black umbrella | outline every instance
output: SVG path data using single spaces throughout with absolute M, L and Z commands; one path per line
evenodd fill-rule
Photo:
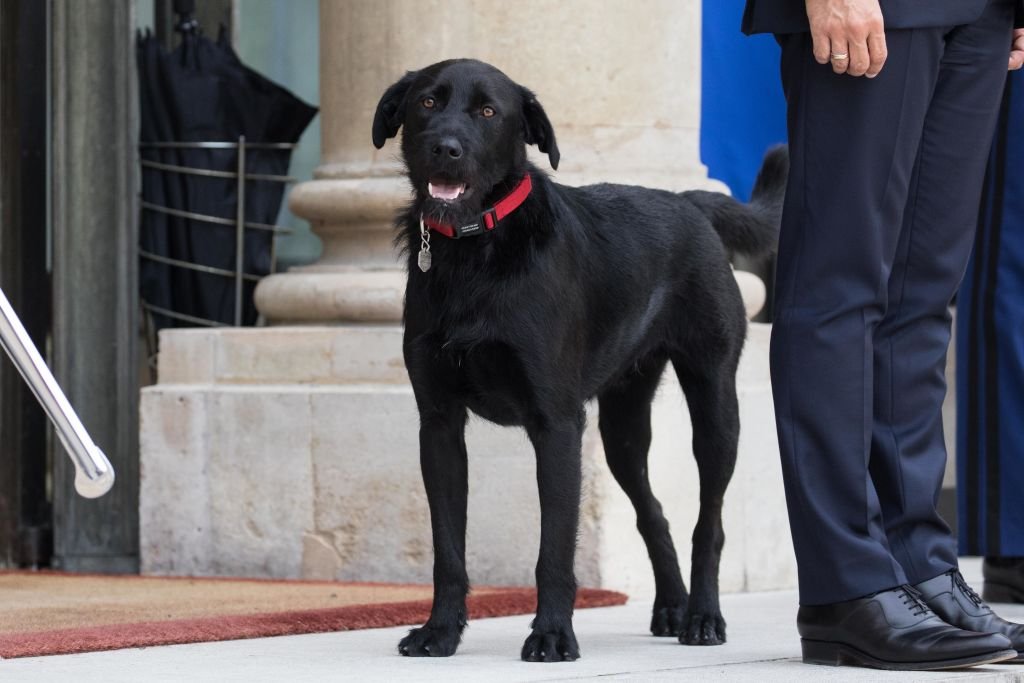
M 285 179 L 293 146 L 318 111 L 281 86 L 243 65 L 229 43 L 223 26 L 216 43 L 203 36 L 193 18 L 194 0 L 175 0 L 182 40 L 177 48 L 168 53 L 150 32 L 138 35 L 137 52 L 140 83 L 140 152 L 142 160 L 142 213 L 140 231 L 140 280 L 143 300 L 156 328 L 210 324 L 255 324 L 257 314 L 251 298 L 257 280 L 271 272 L 276 221 L 283 196 Z M 247 226 L 239 233 L 237 226 L 240 218 Z M 239 182 L 238 171 L 243 170 L 247 180 Z M 238 280 L 239 263 L 244 276 Z

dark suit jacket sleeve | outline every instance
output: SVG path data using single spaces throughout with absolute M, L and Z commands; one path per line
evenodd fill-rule
M 886 27 L 892 29 L 952 26 L 974 22 L 981 14 L 989 0 L 880 0 Z M 747 0 L 743 20 L 742 28 L 745 33 L 797 33 L 809 30 L 806 14 L 805 0 Z M 1024 20 L 1024 0 L 1018 0 L 1017 24 Z

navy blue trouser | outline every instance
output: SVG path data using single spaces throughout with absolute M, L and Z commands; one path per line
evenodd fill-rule
M 1015 557 L 1024 557 L 1024 175 L 1019 167 L 1024 152 L 1024 72 L 1015 71 L 1007 83 L 983 197 L 973 255 L 957 300 L 957 406 L 959 547 L 961 554 Z
M 945 361 L 950 335 L 949 303 L 963 277 L 977 221 L 981 187 L 1006 74 L 1015 0 L 991 0 L 983 15 L 971 25 L 887 31 L 889 57 L 881 74 L 873 80 L 836 74 L 814 61 L 810 34 L 781 35 L 783 84 L 787 99 L 791 168 L 780 237 L 776 282 L 776 314 L 771 349 L 772 381 L 788 508 L 799 571 L 801 604 L 840 602 L 906 583 L 917 583 L 956 567 L 956 542 L 935 510 L 946 459 L 941 420 Z

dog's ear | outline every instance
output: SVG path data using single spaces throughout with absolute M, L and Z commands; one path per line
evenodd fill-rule
M 546 153 L 553 169 L 557 170 L 560 158 L 560 154 L 555 137 L 553 128 L 544 110 L 532 92 L 526 88 L 521 88 L 523 107 L 524 135 L 526 144 L 536 144 L 542 153 Z
M 402 78 L 387 89 L 378 103 L 372 126 L 372 137 L 374 146 L 378 149 L 382 148 L 387 140 L 396 136 L 405 116 L 405 99 L 411 85 L 419 72 L 407 72 Z

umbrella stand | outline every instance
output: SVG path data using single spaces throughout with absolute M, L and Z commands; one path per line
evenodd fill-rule
M 234 326 L 241 326 L 243 322 L 243 289 L 246 282 L 258 282 L 262 276 L 245 272 L 245 242 L 246 230 L 268 231 L 277 234 L 291 234 L 291 230 L 274 225 L 249 221 L 245 217 L 246 184 L 250 181 L 262 181 L 286 184 L 294 183 L 296 179 L 290 176 L 246 172 L 246 151 L 251 150 L 272 150 L 290 152 L 298 146 L 293 143 L 249 143 L 241 135 L 237 142 L 219 141 L 195 142 L 140 142 L 139 149 L 208 150 L 237 150 L 236 171 L 224 171 L 160 162 L 148 159 L 141 159 L 141 167 L 163 172 L 215 178 L 235 179 L 237 184 L 237 202 L 234 219 L 188 211 L 158 204 L 142 199 L 139 204 L 143 210 L 210 224 L 235 226 L 235 261 L 233 269 L 221 268 L 158 254 L 140 247 L 140 257 L 146 260 L 196 272 L 230 278 L 234 281 Z M 143 300 L 142 305 L 147 312 L 193 325 L 218 327 L 229 326 L 225 322 L 188 314 L 152 304 Z M 273 273 L 276 260 L 274 240 L 271 240 L 270 268 Z
M 75 487 L 79 494 L 87 498 L 97 498 L 107 493 L 114 484 L 115 476 L 113 468 L 104 454 L 94 443 L 53 376 L 3 292 L 0 289 L 0 343 L 19 371 L 41 404 L 55 428 L 61 442 L 76 468 Z

